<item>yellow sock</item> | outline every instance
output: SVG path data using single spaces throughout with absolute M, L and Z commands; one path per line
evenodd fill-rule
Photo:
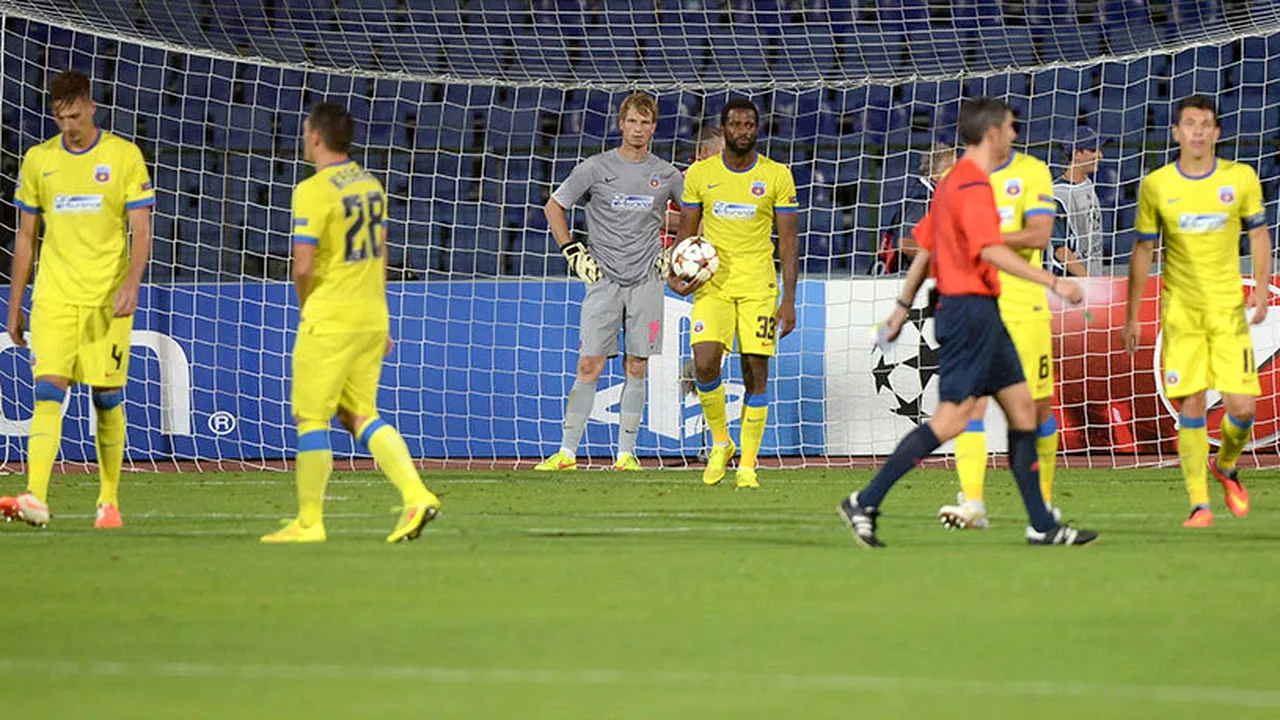
M 382 471 L 400 492 L 405 503 L 417 502 L 426 496 L 428 491 L 423 483 L 407 447 L 402 437 L 395 428 L 376 416 L 367 420 L 358 430 L 357 436 L 360 442 L 368 447 Z
M 955 439 L 955 460 L 962 491 L 966 500 L 983 501 L 984 482 L 988 455 L 985 437 L 984 422 L 980 420 L 971 420 L 966 431 Z
M 36 381 L 36 401 L 30 427 L 27 461 L 28 479 L 27 491 L 46 504 L 51 474 L 60 447 L 62 423 L 62 403 L 67 392 L 46 381 Z
M 1209 501 L 1207 482 L 1207 461 L 1209 449 L 1205 418 L 1189 418 L 1182 415 L 1178 432 L 1178 452 L 1191 506 L 1208 505 Z
M 327 482 L 332 472 L 333 462 L 327 427 L 323 423 L 300 423 L 299 431 L 297 461 L 297 491 L 299 503 L 298 522 L 306 528 L 322 522 L 323 514 L 323 503 Z
M 730 439 L 727 426 L 726 399 L 725 391 L 721 380 L 717 379 L 710 384 L 697 383 L 699 397 L 707 424 L 712 433 L 713 441 L 717 444 L 727 444 Z
M 1224 470 L 1229 470 L 1235 467 L 1236 463 L 1252 433 L 1253 419 L 1251 418 L 1247 421 L 1240 421 L 1225 412 L 1221 425 L 1222 442 L 1217 455 L 1217 465 Z
M 761 395 L 745 395 L 742 417 L 741 438 L 741 456 L 738 466 L 751 469 L 755 468 L 765 429 L 768 415 L 768 394 Z
M 1056 416 L 1049 419 L 1038 427 L 1036 444 L 1040 483 L 1043 498 L 1046 504 L 1050 504 L 1052 500 L 1052 491 L 1056 467 L 1057 452 L 1059 445 L 1059 436 Z
M 109 394 L 95 395 L 94 402 L 97 407 L 97 424 L 96 445 L 100 480 L 99 505 L 107 503 L 119 505 L 118 491 L 123 460 L 126 432 L 124 409 L 120 402 L 122 394 L 117 390 L 112 399 Z

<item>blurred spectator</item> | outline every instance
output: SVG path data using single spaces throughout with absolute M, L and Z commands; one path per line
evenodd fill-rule
M 1068 167 L 1054 186 L 1054 195 L 1058 205 L 1058 210 L 1049 263 L 1051 271 L 1058 275 L 1097 276 L 1102 274 L 1105 249 L 1103 236 L 1101 207 L 1092 175 L 1097 171 L 1099 162 L 1103 155 L 1100 138 L 1096 132 L 1087 126 L 1080 126 L 1064 148 L 1068 158 Z
M 895 274 L 905 270 L 916 253 L 917 245 L 910 231 L 926 216 L 933 191 L 937 183 L 956 163 L 956 153 L 953 146 L 936 141 L 920 160 L 919 175 L 909 183 L 907 193 L 902 203 L 882 226 L 876 259 L 871 268 L 871 275 L 884 275 Z

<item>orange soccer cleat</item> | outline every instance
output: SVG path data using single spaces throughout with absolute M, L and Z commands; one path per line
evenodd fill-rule
M 1213 522 L 1213 518 L 1211 510 L 1207 507 L 1195 507 L 1186 521 L 1181 525 L 1186 528 L 1206 528 L 1212 526 Z
M 1244 517 L 1250 512 L 1250 502 L 1248 492 L 1239 480 L 1237 467 L 1226 471 L 1222 470 L 1218 465 L 1215 459 L 1210 458 L 1209 467 L 1211 473 L 1223 487 L 1227 508 L 1237 517 Z
M 122 519 L 118 508 L 115 504 L 109 503 L 104 503 L 98 507 L 94 525 L 95 529 L 111 529 L 123 527 Z

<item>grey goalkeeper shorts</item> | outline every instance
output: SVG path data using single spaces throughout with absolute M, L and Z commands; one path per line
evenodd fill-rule
M 635 285 L 623 287 L 607 276 L 587 287 L 581 310 L 580 354 L 589 357 L 611 357 L 618 354 L 618 332 L 624 333 L 624 351 L 628 356 L 646 358 L 660 354 L 662 346 L 665 284 L 652 273 Z

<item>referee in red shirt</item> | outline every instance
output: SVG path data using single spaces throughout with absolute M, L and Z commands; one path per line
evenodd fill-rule
M 1058 524 L 1046 509 L 1040 489 L 1036 449 L 1036 414 L 1016 349 L 1000 317 L 997 300 L 1000 291 L 998 270 L 1041 284 L 1073 304 L 1083 299 L 1080 286 L 1029 264 L 1004 244 L 989 174 L 1009 153 L 1015 136 L 1013 111 L 1004 103 L 991 97 L 966 100 L 960 111 L 958 133 L 967 146 L 963 157 L 940 183 L 927 215 L 912 232 L 920 247 L 904 281 L 904 291 L 886 325 L 890 340 L 898 335 L 922 281 L 932 271 L 940 296 L 934 322 L 940 347 L 938 376 L 940 401 L 932 418 L 912 431 L 898 445 L 869 485 L 844 499 L 839 509 L 860 544 L 869 548 L 884 547 L 875 534 L 880 504 L 895 482 L 946 441 L 958 436 L 965 428 L 975 403 L 984 396 L 994 396 L 1008 417 L 1010 465 L 1031 521 L 1025 537 L 1030 545 L 1084 545 L 1096 540 L 1098 534 Z

